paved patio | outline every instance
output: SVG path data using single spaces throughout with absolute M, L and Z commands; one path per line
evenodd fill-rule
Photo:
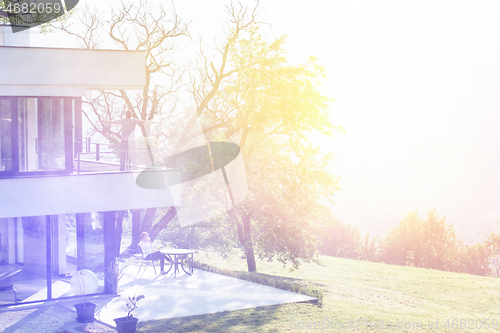
M 96 322 L 91 324 L 82 324 L 77 322 L 73 306 L 80 301 L 70 300 L 60 301 L 23 307 L 14 307 L 10 309 L 0 310 L 0 331 L 8 333 L 35 332 L 39 333 L 48 332 L 68 333 L 79 332 L 115 332 L 113 319 L 127 315 L 123 308 L 126 297 L 136 295 L 144 295 L 145 299 L 141 301 L 140 307 L 132 313 L 142 321 L 181 317 L 236 310 L 293 302 L 310 301 L 314 298 L 221 275 L 195 269 L 192 276 L 182 273 L 175 278 L 171 272 L 167 275 L 155 275 L 152 267 L 148 267 L 145 273 L 135 279 L 138 267 L 130 266 L 125 269 L 125 275 L 120 282 L 120 297 L 112 297 L 104 295 L 91 299 L 97 305 Z

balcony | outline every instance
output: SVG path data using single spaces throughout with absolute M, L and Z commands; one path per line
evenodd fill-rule
M 139 172 L 98 172 L 53 176 L 0 179 L 0 201 L 2 205 L 0 212 L 0 218 L 28 216 L 55 215 L 59 214 L 122 210 L 174 206 L 179 193 L 170 190 L 168 184 L 179 183 L 180 172 L 175 170 L 159 170 L 148 172 L 154 180 L 161 183 L 158 187 L 164 189 L 145 189 L 136 185 L 136 178 Z

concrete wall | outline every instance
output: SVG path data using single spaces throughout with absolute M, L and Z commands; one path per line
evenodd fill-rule
M 2 205 L 0 212 L 0 218 L 12 217 L 52 215 L 71 213 L 77 213 L 101 211 L 107 211 L 174 206 L 174 198 L 178 201 L 179 193 L 173 193 L 168 189 L 145 189 L 136 185 L 136 176 L 132 173 L 119 172 L 104 174 L 89 174 L 32 178 L 0 179 L 0 201 Z M 178 171 L 160 171 L 168 184 L 181 177 Z
M 6 26 L 0 26 L 0 46 L 30 46 L 30 30 L 25 30 L 21 32 L 13 33 L 11 28 Z
M 145 51 L 96 50 L 18 47 L 0 47 L 0 59 L 11 59 L 0 63 L 0 96 L 85 96 L 86 90 L 113 89 L 142 89 L 145 84 Z

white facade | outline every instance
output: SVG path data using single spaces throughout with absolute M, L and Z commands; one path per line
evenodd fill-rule
M 145 51 L 130 51 L 71 49 L 40 48 L 22 47 L 0 47 L 0 71 L 0 96 L 85 96 L 87 90 L 113 90 L 142 89 L 145 84 Z
M 7 26 L 0 26 L 0 46 L 9 46 L 26 47 L 30 45 L 30 29 L 26 30 L 14 34 L 11 28 Z
M 39 48 L 29 48 L 29 32 L 6 33 L 3 26 L 0 32 L 0 123 L 0 306 L 73 296 L 67 278 L 78 270 L 89 269 L 97 274 L 114 261 L 120 250 L 120 237 L 124 213 L 119 217 L 116 211 L 173 206 L 181 195 L 168 185 L 180 183 L 180 171 L 152 171 L 145 176 L 155 189 L 147 189 L 136 185 L 136 173 L 114 171 L 77 173 L 75 157 L 90 153 L 82 150 L 82 97 L 90 90 L 112 90 L 143 89 L 146 79 L 144 51 L 127 51 Z M 103 280 L 97 293 L 112 292 L 109 282 Z M 118 170 L 118 163 L 106 163 L 113 166 Z
M 0 218 L 52 215 L 71 213 L 79 213 L 103 211 L 113 211 L 146 208 L 175 206 L 169 186 L 164 189 L 145 189 L 136 185 L 136 174 L 127 172 L 115 172 L 113 173 L 101 173 L 59 176 L 0 179 Z M 180 174 L 176 171 L 159 171 L 151 173 L 159 173 L 162 180 L 166 183 L 178 183 Z
M 35 97 L 39 99 L 45 96 L 61 98 L 85 96 L 88 90 L 104 89 L 109 90 L 142 89 L 145 84 L 145 51 L 126 51 L 102 50 L 39 48 L 1 46 L 0 51 L 0 59 L 9 59 L 0 63 L 0 98 L 26 98 L 28 111 L 36 112 Z M 90 173 L 78 175 L 37 175 L 25 177 L 0 177 L 0 218 L 10 218 L 22 216 L 35 216 L 104 211 L 110 211 L 173 206 L 174 202 L 167 185 L 165 190 L 144 189 L 136 185 L 136 175 L 129 173 L 111 172 L 107 173 Z M 35 157 L 29 158 L 34 154 L 37 138 L 30 136 L 35 136 L 40 125 L 26 121 L 24 126 L 25 146 L 25 158 L 29 161 L 37 161 Z M 168 180 L 179 176 L 178 172 L 171 171 L 160 176 Z M 27 169 L 31 169 L 28 162 Z

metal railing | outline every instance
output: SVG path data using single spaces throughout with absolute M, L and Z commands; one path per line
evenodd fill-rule
M 89 153 L 83 152 L 78 152 L 77 155 L 77 173 L 80 174 L 81 170 L 81 163 L 82 159 L 81 156 L 84 155 L 92 155 L 96 153 L 90 152 Z M 126 171 L 130 171 L 130 157 L 128 151 L 126 153 L 126 162 L 125 167 Z M 120 154 L 120 152 L 98 152 L 98 154 L 96 157 L 95 161 L 99 162 L 100 160 L 99 156 L 102 154 Z M 83 161 L 94 161 L 94 159 L 83 159 Z M 119 162 L 119 158 L 118 156 L 118 160 Z
M 120 146 L 115 144 L 96 143 L 92 143 L 89 137 L 85 137 L 83 141 L 74 141 L 74 148 L 75 154 L 81 153 L 90 154 L 95 154 L 96 161 L 99 161 L 102 153 L 119 153 Z M 106 147 L 110 148 L 114 148 L 119 150 L 111 151 L 102 151 L 101 147 Z M 93 153 L 92 151 L 92 145 L 96 146 Z
M 131 171 L 131 157 L 130 151 L 120 152 L 121 146 L 116 144 L 96 143 L 91 142 L 90 137 L 86 137 L 81 141 L 74 141 L 75 156 L 77 159 L 77 173 L 81 173 L 81 161 L 88 161 L 105 163 L 108 162 L 117 162 L 120 166 L 120 154 L 125 153 L 125 171 Z M 151 153 L 149 149 L 136 149 L 134 151 L 137 160 L 137 155 L 141 152 L 146 152 Z M 81 158 L 86 156 L 93 156 L 90 158 Z M 105 158 L 108 156 L 112 156 L 112 158 Z

